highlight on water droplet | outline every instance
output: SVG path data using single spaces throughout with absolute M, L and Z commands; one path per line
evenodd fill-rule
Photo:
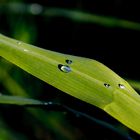
M 67 73 L 71 72 L 71 68 L 69 66 L 60 64 L 59 63 L 58 67 L 62 72 Z
M 72 60 L 67 59 L 66 62 L 68 64 L 72 64 Z
M 124 89 L 126 87 L 124 85 L 120 84 L 118 84 L 119 88 Z
M 104 86 L 108 88 L 110 87 L 110 85 L 106 83 L 104 83 Z

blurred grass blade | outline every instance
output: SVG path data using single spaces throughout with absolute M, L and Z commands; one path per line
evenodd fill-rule
M 11 76 L 12 75 L 8 75 L 10 74 L 8 73 L 6 68 L 4 69 L 1 64 L 0 62 L 0 83 L 8 90 L 6 91 L 10 91 L 8 92 L 13 95 L 17 95 L 17 94 L 21 96 L 27 97 L 30 96 L 26 94 L 25 89 L 24 91 L 20 84 L 15 81 Z
M 0 104 L 6 104 L 21 105 L 42 105 L 43 103 L 43 102 L 36 100 L 22 97 L 18 96 L 14 96 L 2 95 L 1 93 L 0 98 Z
M 136 89 L 140 91 L 140 81 L 134 80 L 126 79 L 134 89 Z
M 8 3 L 4 4 L 1 4 L 0 7 L 1 12 L 6 12 L 8 11 L 17 14 L 26 14 L 37 15 L 53 17 L 58 17 L 56 16 L 68 18 L 76 22 L 85 23 L 83 22 L 90 23 L 98 24 L 100 25 L 114 28 L 115 27 L 124 28 L 134 30 L 140 30 L 140 23 L 135 22 L 126 20 L 113 17 L 99 15 L 97 14 L 93 14 L 82 11 L 76 10 L 71 10 L 62 8 L 52 7 L 43 7 L 42 5 L 36 4 L 32 3 L 34 4 L 15 3 Z
M 102 109 L 133 130 L 140 134 L 140 96 L 136 92 L 127 82 L 104 65 L 94 60 L 86 58 L 69 55 L 64 54 L 42 49 L 7 37 L 0 34 L 0 56 L 1 56 L 33 75 L 55 87 L 79 99 L 96 106 Z
M 63 16 L 77 22 L 81 22 L 92 23 L 98 24 L 103 26 L 112 27 L 114 28 L 115 27 L 130 29 L 135 30 L 140 30 L 140 23 L 138 23 L 122 19 L 114 18 L 116 17 L 103 16 L 96 14 L 91 14 L 89 13 L 76 10 L 71 10 L 59 8 L 48 8 L 50 9 L 46 9 L 45 14 L 45 15 L 50 16 Z

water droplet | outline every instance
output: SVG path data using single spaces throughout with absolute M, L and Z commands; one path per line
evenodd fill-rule
M 106 83 L 104 83 L 104 86 L 108 88 L 110 87 L 110 85 Z
M 124 89 L 126 87 L 124 85 L 120 84 L 118 84 L 119 88 Z
M 61 71 L 67 73 L 71 72 L 71 68 L 69 66 L 60 64 L 59 63 L 58 67 Z
M 16 43 L 19 45 L 21 45 L 21 42 L 19 41 Z
M 66 63 L 68 64 L 72 64 L 72 60 L 68 60 L 67 58 Z

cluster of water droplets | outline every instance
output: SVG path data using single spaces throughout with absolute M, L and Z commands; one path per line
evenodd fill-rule
M 58 63 L 58 67 L 62 72 L 67 73 L 71 72 L 71 67 L 69 65 L 72 64 L 72 60 L 67 59 L 66 62 L 68 65 L 59 64 Z
M 73 63 L 73 61 L 68 59 L 64 61 L 68 64 L 68 65 L 58 64 L 58 67 L 62 72 L 67 73 L 71 72 L 71 68 L 72 67 L 68 66 Z M 125 89 L 125 86 L 122 84 L 118 84 L 118 87 L 121 89 Z M 111 85 L 107 83 L 104 83 L 104 86 L 107 88 L 109 88 Z
M 118 87 L 121 89 L 125 89 L 125 86 L 122 84 L 118 84 Z M 111 87 L 110 86 L 110 84 L 106 83 L 104 83 L 104 86 L 107 88 Z
M 104 82 L 104 86 L 107 88 L 111 87 L 110 86 L 109 84 L 105 83 Z

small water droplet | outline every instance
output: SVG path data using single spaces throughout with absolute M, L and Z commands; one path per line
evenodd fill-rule
M 59 63 L 58 67 L 61 71 L 67 73 L 71 72 L 71 68 L 69 66 L 60 64 Z
M 110 87 L 110 85 L 106 83 L 104 83 L 104 86 L 108 88 Z
M 120 84 L 118 84 L 119 88 L 124 89 L 126 87 L 124 85 Z
M 66 62 L 68 64 L 72 64 L 72 60 L 67 59 Z
M 21 42 L 19 41 L 16 43 L 19 45 L 21 45 Z

